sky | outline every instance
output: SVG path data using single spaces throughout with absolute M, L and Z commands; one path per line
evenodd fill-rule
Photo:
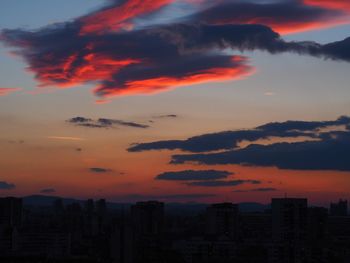
M 0 196 L 19 196 L 43 194 L 80 198 L 104 198 L 117 202 L 130 202 L 153 199 L 169 202 L 255 202 L 268 203 L 273 196 L 307 197 L 314 204 L 325 205 L 340 198 L 350 199 L 350 71 L 350 6 L 347 0 L 277 0 L 273 1 L 233 0 L 123 0 L 51 0 L 1 0 L 0 5 L 0 190 Z

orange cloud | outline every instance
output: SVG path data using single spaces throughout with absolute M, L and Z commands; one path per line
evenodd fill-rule
M 0 96 L 6 96 L 12 93 L 22 90 L 21 88 L 9 88 L 3 87 L 5 88 L 0 88 Z
M 123 85 L 125 86 L 115 87 L 108 89 L 101 87 L 97 88 L 95 92 L 105 97 L 116 96 L 134 95 L 141 94 L 154 94 L 170 90 L 178 87 L 198 84 L 217 81 L 218 82 L 239 79 L 246 77 L 254 73 L 254 68 L 243 63 L 247 60 L 243 57 L 235 56 L 232 59 L 233 63 L 238 63 L 230 68 L 223 67 L 221 68 L 213 68 L 191 73 L 185 76 L 177 77 L 166 76 L 146 79 L 129 81 Z
M 81 31 L 81 35 L 92 33 L 99 33 L 107 31 L 118 31 L 124 28 L 132 28 L 132 23 L 129 21 L 138 16 L 148 14 L 157 10 L 173 2 L 175 0 L 129 0 L 122 4 L 123 5 L 113 6 L 97 12 L 88 16 L 82 18 L 81 21 L 83 24 Z

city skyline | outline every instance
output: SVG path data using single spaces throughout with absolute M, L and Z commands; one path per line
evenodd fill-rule
M 83 0 L 38 1 L 2 0 L 0 4 L 0 159 L 0 196 L 53 195 L 78 199 L 105 198 L 112 202 L 130 202 L 153 199 L 165 202 L 195 202 L 199 203 L 230 202 L 257 202 L 267 204 L 270 199 L 286 195 L 292 197 L 308 197 L 309 203 L 325 206 L 337 199 L 350 199 L 350 92 L 349 88 L 350 6 L 346 0 L 209 1 L 205 0 L 114 1 Z
M 349 258 L 350 217 L 348 215 L 348 204 L 346 200 L 340 200 L 330 205 L 330 209 L 310 205 L 307 198 L 272 198 L 270 207 L 247 207 L 229 202 L 209 204 L 204 206 L 172 205 L 157 201 L 141 201 L 131 205 L 112 206 L 103 199 L 96 200 L 90 199 L 82 201 L 53 198 L 46 203 L 29 201 L 24 198 L 7 197 L 0 199 L 0 243 L 1 259 L 13 262 L 40 262 L 44 261 L 71 262 L 141 263 L 145 262 L 208 263 L 246 262 L 279 263 L 319 262 L 346 263 Z

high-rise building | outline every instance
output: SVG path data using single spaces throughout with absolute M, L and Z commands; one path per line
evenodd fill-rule
M 297 263 L 302 262 L 306 252 L 304 251 L 307 231 L 307 199 L 299 198 L 274 198 L 272 201 L 272 235 L 274 243 L 272 250 L 271 262 L 286 263 Z
M 94 200 L 92 199 L 88 199 L 85 203 L 85 209 L 86 213 L 90 215 L 94 213 Z
M 149 235 L 154 235 L 161 234 L 163 230 L 164 222 L 164 205 L 162 202 L 154 201 L 149 201 L 145 202 L 139 202 L 131 207 L 131 215 L 134 227 L 138 234 Z
M 107 207 L 105 199 L 98 199 L 100 200 L 96 201 L 96 210 L 98 214 L 99 215 L 104 217 L 107 212 Z
M 22 215 L 23 211 L 22 206 L 22 199 L 20 198 L 10 197 L 6 197 L 4 198 L 0 198 L 0 225 L 7 226 L 12 226 L 16 227 L 21 225 L 22 221 Z
M 347 216 L 348 204 L 347 200 L 343 200 L 341 199 L 336 203 L 331 203 L 330 206 L 330 215 L 333 216 Z
M 214 204 L 208 207 L 206 211 L 206 233 L 212 235 L 223 236 L 227 236 L 233 238 L 237 237 L 238 221 L 238 205 L 230 203 L 217 203 L 219 204 Z

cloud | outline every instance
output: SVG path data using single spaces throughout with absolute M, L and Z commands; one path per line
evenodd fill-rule
M 110 5 L 99 10 L 93 13 L 78 20 L 82 25 L 80 32 L 81 35 L 90 34 L 95 33 L 100 34 L 107 31 L 119 31 L 125 29 L 133 27 L 132 20 L 138 17 L 146 15 L 156 11 L 165 6 L 175 1 L 173 0 L 125 0 L 121 3 L 115 0 L 113 0 Z
M 33 31 L 17 29 L 2 31 L 0 40 L 16 49 L 15 53 L 25 59 L 29 66 L 28 71 L 33 72 L 40 86 L 55 86 L 61 88 L 76 86 L 89 83 L 95 85 L 94 92 L 97 96 L 104 97 L 146 94 L 153 94 L 170 90 L 179 87 L 210 82 L 226 81 L 244 78 L 254 73 L 254 68 L 249 65 L 249 59 L 236 54 L 235 52 L 259 50 L 275 54 L 287 52 L 336 60 L 350 61 L 349 48 L 349 39 L 324 45 L 312 42 L 287 42 L 269 27 L 296 29 L 302 27 L 318 27 L 319 24 L 330 25 L 333 20 L 337 22 L 342 12 L 333 8 L 329 9 L 312 5 L 307 5 L 300 1 L 282 1 L 278 3 L 261 3 L 234 1 L 219 1 L 204 10 L 184 19 L 164 25 L 152 24 L 146 27 L 131 27 L 136 18 L 157 12 L 174 1 L 167 0 L 156 1 L 146 0 L 126 0 L 121 2 L 112 0 L 109 5 L 99 10 L 69 22 L 56 24 Z M 216 21 L 216 18 L 224 19 L 226 15 L 234 17 L 235 21 Z M 94 124 L 85 123 L 86 127 L 99 127 Z M 262 23 L 266 25 L 257 25 L 251 23 Z
M 235 164 L 255 166 L 274 166 L 280 169 L 307 170 L 327 170 L 350 171 L 350 164 L 349 160 L 350 152 L 350 132 L 346 131 L 339 131 L 321 134 L 319 141 L 309 141 L 289 143 L 274 143 L 270 145 L 262 145 L 254 144 L 242 149 L 231 150 L 218 153 L 206 154 L 173 155 L 171 163 L 178 164 L 188 162 L 194 162 L 202 164 Z
M 187 183 L 187 185 L 192 186 L 212 187 L 219 187 L 236 186 L 244 184 L 261 184 L 261 181 L 255 180 L 231 180 L 227 181 L 219 180 L 214 180 L 212 181 L 198 181 Z
M 9 183 L 5 181 L 0 181 L 0 190 L 11 190 L 16 188 L 16 185 L 12 183 Z
M 168 140 L 134 144 L 127 150 L 130 152 L 137 152 L 151 150 L 172 150 L 179 149 L 183 151 L 194 152 L 204 152 L 222 150 L 235 149 L 239 147 L 239 143 L 243 141 L 255 141 L 261 139 L 266 139 L 270 137 L 277 137 L 284 138 L 305 136 L 313 139 L 318 138 L 317 132 L 314 130 L 337 125 L 350 125 L 350 117 L 342 116 L 336 120 L 330 121 L 292 121 L 268 123 L 257 127 L 253 129 L 244 130 L 228 131 L 221 132 L 201 135 L 192 137 L 185 140 Z
M 195 163 L 208 165 L 225 164 L 233 164 L 254 166 L 275 167 L 282 169 L 307 170 L 327 170 L 350 171 L 350 164 L 348 156 L 350 156 L 350 134 L 349 130 L 350 122 L 350 117 L 346 116 L 342 116 L 335 120 L 325 121 L 296 121 L 274 122 L 268 123 L 249 130 L 228 131 L 201 135 L 182 140 L 157 141 L 153 142 L 134 144 L 127 151 L 134 152 L 153 150 L 173 150 L 177 149 L 198 154 L 177 154 L 172 156 L 171 160 L 171 164 Z M 259 144 L 259 139 L 268 139 L 272 137 L 276 138 L 277 142 L 266 145 Z M 303 141 L 293 142 L 278 142 L 278 140 L 283 140 L 283 138 L 301 138 Z M 250 141 L 249 145 L 245 147 L 239 146 L 242 141 Z
M 113 171 L 113 170 L 106 168 L 97 167 L 93 167 L 88 169 L 90 170 L 88 171 L 95 173 L 109 173 Z
M 0 96 L 6 96 L 12 93 L 22 90 L 21 88 L 10 88 L 0 87 Z
M 323 128 L 331 126 L 335 126 L 346 125 L 350 124 L 350 117 L 346 116 L 342 116 L 338 118 L 339 119 L 328 121 L 296 121 L 276 122 L 268 123 L 264 125 L 259 126 L 256 128 L 261 130 L 268 131 L 272 131 L 283 132 L 296 130 L 301 131 L 314 131 L 314 130 Z
M 85 140 L 84 138 L 76 137 L 59 136 L 49 136 L 46 138 L 50 139 L 59 140 L 77 141 L 81 141 Z
M 70 123 L 79 123 L 77 124 L 81 123 L 85 123 L 90 122 L 93 120 L 88 118 L 77 116 L 79 117 L 74 117 L 68 120 Z
M 296 1 L 277 1 L 268 3 L 259 1 L 221 1 L 189 17 L 190 20 L 220 25 L 225 24 L 262 24 L 270 27 L 274 30 L 280 33 L 294 33 L 314 29 L 318 29 L 328 27 L 342 23 L 347 17 L 347 13 L 343 12 L 343 8 L 330 8 L 324 5 L 310 5 L 312 0 L 304 2 L 295 0 Z M 315 2 L 318 0 L 313 0 Z
M 346 0 L 303 0 L 304 3 L 308 5 L 320 6 L 321 7 L 329 9 L 342 10 L 348 12 L 350 12 L 350 2 Z
M 241 193 L 246 192 L 270 192 L 277 191 L 277 189 L 275 188 L 254 188 L 256 189 L 242 190 L 233 190 L 233 192 Z
M 137 128 L 149 128 L 149 125 L 139 124 L 139 123 L 120 120 L 103 118 L 98 118 L 100 119 L 95 120 L 88 118 L 77 116 L 79 117 L 74 117 L 68 120 L 67 121 L 67 122 L 80 126 L 92 128 L 112 128 L 116 126 L 123 126 Z
M 53 188 L 47 188 L 40 190 L 40 193 L 49 194 L 50 193 L 54 193 L 57 191 Z
M 165 172 L 160 174 L 155 177 L 156 180 L 160 180 L 181 181 L 186 181 L 201 180 L 205 181 L 206 180 L 213 180 L 227 178 L 228 176 L 234 174 L 232 173 L 227 171 L 211 170 L 183 170 L 185 171 Z
M 166 115 L 161 115 L 155 116 L 152 118 L 178 118 L 178 115 L 174 114 L 168 114 Z

